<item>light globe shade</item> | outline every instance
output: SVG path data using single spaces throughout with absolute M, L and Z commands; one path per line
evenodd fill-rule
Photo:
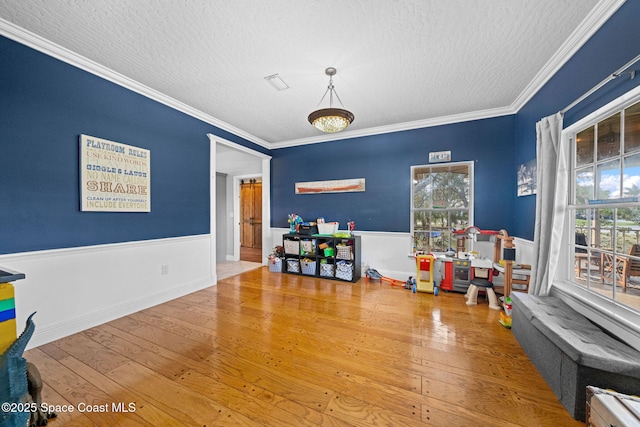
M 341 131 L 350 125 L 353 121 L 355 117 L 350 111 L 344 109 L 334 108 L 327 108 L 313 111 L 308 117 L 308 121 L 315 127 L 321 131 L 328 133 L 332 133 Z

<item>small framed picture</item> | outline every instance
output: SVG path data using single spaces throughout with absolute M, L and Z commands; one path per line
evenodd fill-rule
M 526 196 L 536 194 L 537 190 L 537 163 L 535 158 L 526 163 L 520 165 L 518 169 L 517 176 L 517 197 Z

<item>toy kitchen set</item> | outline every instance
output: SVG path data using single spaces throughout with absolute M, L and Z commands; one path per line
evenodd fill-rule
M 457 230 L 453 234 L 456 240 L 456 249 L 454 255 L 450 251 L 436 257 L 436 276 L 441 290 L 465 293 L 478 272 L 484 278 L 493 279 L 491 270 L 493 266 L 492 260 L 487 258 L 488 250 L 493 251 L 494 242 L 497 231 L 484 231 L 474 227 L 463 230 Z
M 513 285 L 519 287 L 515 290 L 524 290 L 528 287 L 530 270 L 529 266 L 512 265 L 515 260 L 515 248 L 512 237 L 508 236 L 505 230 L 496 231 L 490 230 L 482 230 L 476 227 L 469 227 L 463 230 L 457 230 L 452 233 L 456 241 L 456 249 L 441 253 L 434 253 L 435 262 L 434 275 L 434 280 L 442 291 L 448 291 L 466 293 L 472 280 L 481 278 L 493 283 L 495 278 L 497 286 L 504 288 L 502 294 L 509 296 Z

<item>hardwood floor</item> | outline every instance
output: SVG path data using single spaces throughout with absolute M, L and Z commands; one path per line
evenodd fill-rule
M 50 405 L 71 405 L 75 412 L 60 412 L 50 426 L 210 426 L 235 425 L 310 426 L 319 425 L 342 426 L 576 426 L 585 425 L 572 419 L 534 368 L 511 333 L 497 322 L 498 312 L 489 309 L 486 300 L 473 307 L 465 306 L 462 293 L 421 294 L 362 279 L 354 284 L 271 272 L 265 267 L 219 281 L 218 285 L 27 351 L 25 357 L 39 367 L 44 381 L 43 400 Z M 87 405 L 96 405 L 93 412 L 81 411 Z M 116 411 L 126 407 L 130 412 Z

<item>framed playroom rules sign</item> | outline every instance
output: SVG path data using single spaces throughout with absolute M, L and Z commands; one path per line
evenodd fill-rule
M 151 212 L 150 189 L 150 151 L 145 149 L 82 134 L 80 138 L 80 193 L 81 211 L 128 212 Z

